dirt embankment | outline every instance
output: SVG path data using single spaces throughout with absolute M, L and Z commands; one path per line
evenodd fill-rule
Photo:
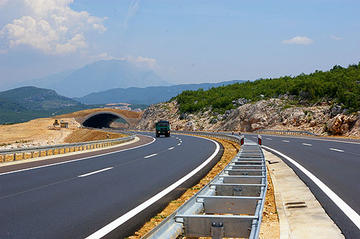
M 203 130 L 226 131 L 234 131 L 251 132 L 260 129 L 295 130 L 309 131 L 319 135 L 338 135 L 354 137 L 360 137 L 360 112 L 349 114 L 338 105 L 331 105 L 327 103 L 323 103 L 318 105 L 301 107 L 292 105 L 287 100 L 279 99 L 271 99 L 267 100 L 263 100 L 253 103 L 248 103 L 240 105 L 236 109 L 228 110 L 223 114 L 219 114 L 215 113 L 210 110 L 191 114 L 180 113 L 176 101 L 168 103 L 162 103 L 150 106 L 144 113 L 140 121 L 137 126 L 138 129 L 145 129 L 152 130 L 155 122 L 161 119 L 169 120 L 173 129 L 180 130 Z
M 69 135 L 64 139 L 64 143 L 68 143 L 83 142 L 100 140 L 107 139 L 113 139 L 121 137 L 125 137 L 125 135 L 117 133 L 107 132 L 97 130 L 81 129 L 76 129 Z
M 58 144 L 67 143 L 82 142 L 112 138 L 116 138 L 123 137 L 124 135 L 115 133 L 105 132 L 98 130 L 92 130 L 81 128 L 79 123 L 74 118 L 60 117 L 56 117 L 59 122 L 63 121 L 68 123 L 68 128 L 53 127 L 54 119 L 50 118 L 41 118 L 18 124 L 8 125 L 0 125 L 0 149 L 4 149 L 23 148 Z

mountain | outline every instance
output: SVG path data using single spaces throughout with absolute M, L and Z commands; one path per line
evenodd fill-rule
M 30 86 L 26 87 L 22 87 L 6 91 L 0 92 L 0 124 L 22 122 L 39 117 L 47 117 L 56 114 L 66 113 L 86 108 L 88 107 L 70 98 L 59 95 L 53 90 L 50 90 Z
M 122 60 L 101 60 L 87 65 L 79 69 L 73 70 L 51 75 L 47 77 L 26 82 L 27 85 L 33 85 L 39 87 L 54 89 L 60 94 L 70 97 L 80 97 L 95 91 L 102 91 L 117 88 L 140 87 L 144 87 L 156 85 L 170 85 L 168 82 L 164 81 L 153 71 L 147 68 L 138 66 L 128 61 Z
M 240 83 L 244 81 L 225 81 L 227 82 L 213 83 L 191 84 L 185 84 L 169 86 L 156 86 L 141 88 L 134 87 L 126 88 L 118 88 L 100 92 L 92 93 L 80 98 L 75 98 L 85 104 L 103 104 L 124 102 L 132 104 L 152 104 L 167 101 L 186 90 L 195 90 L 202 89 L 206 90 L 215 87 L 237 83 Z

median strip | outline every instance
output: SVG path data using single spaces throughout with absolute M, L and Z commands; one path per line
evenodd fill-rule
M 110 167 L 106 168 L 99 170 L 88 173 L 81 175 L 77 176 L 80 177 L 85 177 L 95 174 L 106 171 L 113 169 L 113 167 Z

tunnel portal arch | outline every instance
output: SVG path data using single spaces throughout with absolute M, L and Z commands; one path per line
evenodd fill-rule
M 128 125 L 131 125 L 131 122 L 125 117 L 117 113 L 108 111 L 104 111 L 100 112 L 96 112 L 87 116 L 84 120 L 82 124 L 82 125 L 86 127 L 97 128 L 109 128 L 111 123 L 117 120 L 117 119 L 121 119 L 125 121 Z

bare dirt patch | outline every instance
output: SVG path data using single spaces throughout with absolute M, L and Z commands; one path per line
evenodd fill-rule
M 99 140 L 108 139 L 113 139 L 123 137 L 125 137 L 125 135 L 117 133 L 107 132 L 97 130 L 83 129 L 76 129 L 69 135 L 65 138 L 64 142 L 66 143 L 70 143 L 83 142 Z
M 78 123 L 73 119 L 63 119 L 69 123 L 69 128 L 66 129 L 64 128 L 57 130 L 51 130 L 52 124 L 54 123 L 54 119 L 48 118 L 41 118 L 22 123 L 10 125 L 0 125 L 0 148 L 11 148 L 26 147 L 46 145 L 57 144 L 62 143 L 67 136 L 72 133 L 73 130 L 78 128 Z
M 265 239 L 270 238 L 275 239 L 280 238 L 280 227 L 278 215 L 275 201 L 274 188 L 269 172 L 267 176 L 268 181 L 268 185 L 267 190 L 264 207 L 263 216 L 261 225 L 259 238 L 261 239 Z
M 61 118 L 57 117 L 58 121 L 64 121 L 68 123 L 68 128 L 61 128 L 57 127 L 56 129 L 53 127 L 54 119 L 50 118 L 41 118 L 22 123 L 10 125 L 0 125 L 0 149 L 26 148 L 28 147 L 52 145 L 66 143 L 84 142 L 88 141 L 110 139 L 124 137 L 124 135 L 122 134 L 104 132 L 99 130 L 92 130 L 81 128 L 79 123 L 73 118 Z

